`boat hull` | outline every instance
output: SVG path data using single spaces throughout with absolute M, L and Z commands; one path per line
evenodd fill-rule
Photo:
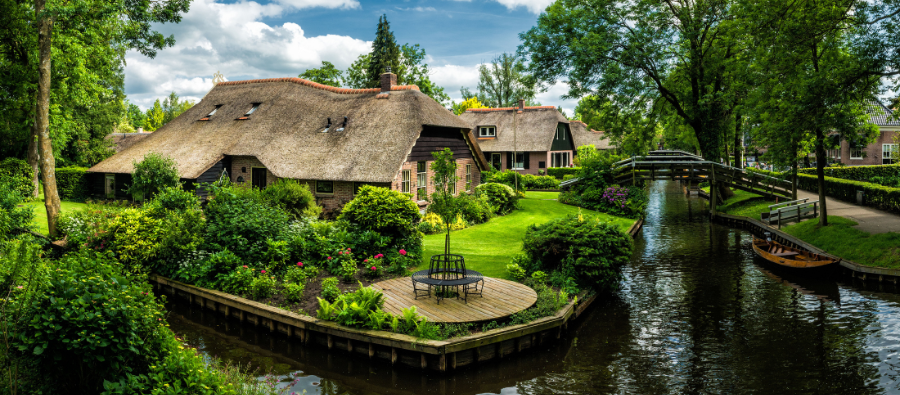
M 799 269 L 816 269 L 828 267 L 838 262 L 837 260 L 824 257 L 808 252 L 782 245 L 776 242 L 769 242 L 754 237 L 752 245 L 755 253 L 766 260 L 780 266 Z M 794 254 L 789 256 L 783 256 L 786 254 Z

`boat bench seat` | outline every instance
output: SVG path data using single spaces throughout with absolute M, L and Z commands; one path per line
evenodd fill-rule
M 772 255 L 780 257 L 786 257 L 798 255 L 800 254 L 796 252 L 784 252 L 782 253 L 773 253 Z

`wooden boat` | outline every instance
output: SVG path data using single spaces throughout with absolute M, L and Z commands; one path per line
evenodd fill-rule
M 807 269 L 820 268 L 828 266 L 840 262 L 837 260 L 821 256 L 817 254 L 783 245 L 774 241 L 769 241 L 754 237 L 752 246 L 757 255 L 771 262 L 784 267 Z

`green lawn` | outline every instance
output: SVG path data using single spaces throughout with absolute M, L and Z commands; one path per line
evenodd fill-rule
M 34 219 L 35 231 L 42 234 L 47 235 L 48 233 L 47 215 L 44 203 L 43 195 L 41 194 L 38 198 L 30 202 L 24 203 L 24 205 L 33 207 L 35 215 Z M 61 201 L 60 213 L 66 213 L 88 207 L 85 203 L 64 201 L 63 201 Z
M 890 268 L 900 268 L 900 233 L 893 232 L 877 234 L 872 234 L 853 228 L 857 223 L 849 219 L 838 216 L 828 216 L 829 226 L 822 228 L 818 226 L 819 218 L 804 221 L 784 228 L 785 232 L 812 244 L 830 253 L 863 265 Z
M 540 200 L 545 199 L 555 198 L 556 192 L 527 192 L 525 199 L 520 200 L 520 209 L 505 216 L 493 218 L 489 222 L 450 233 L 451 253 L 463 255 L 468 269 L 479 271 L 489 277 L 505 277 L 505 267 L 514 255 L 522 251 L 522 239 L 528 226 L 543 223 L 555 218 L 578 213 L 580 208 L 562 204 L 554 200 Z M 426 260 L 432 255 L 443 253 L 445 234 L 426 235 L 424 242 Z M 613 224 L 623 231 L 627 230 L 636 220 L 617 217 L 584 209 L 580 209 L 582 213 L 596 215 Z M 423 266 L 428 267 L 426 262 Z

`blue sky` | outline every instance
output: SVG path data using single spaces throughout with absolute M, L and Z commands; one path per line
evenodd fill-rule
M 213 72 L 221 71 L 227 80 L 296 76 L 307 68 L 319 66 L 325 59 L 343 70 L 362 53 L 370 52 L 379 15 L 386 14 L 398 43 L 420 44 L 426 51 L 432 80 L 442 86 L 453 99 L 458 100 L 460 85 L 474 89 L 477 82 L 477 66 L 504 52 L 514 52 L 519 44 L 518 34 L 527 30 L 535 24 L 538 14 L 553 0 L 391 0 L 377 1 L 355 0 L 263 0 L 251 1 L 193 0 L 190 11 L 179 24 L 160 25 L 156 27 L 161 32 L 174 35 L 177 42 L 174 47 L 163 50 L 153 60 L 131 51 L 126 56 L 126 91 L 131 101 L 144 108 L 173 90 L 182 96 L 198 100 L 210 89 Z M 559 97 L 567 88 L 558 83 L 537 98 L 544 105 L 560 105 L 570 113 L 577 103 L 573 100 L 563 100 Z

